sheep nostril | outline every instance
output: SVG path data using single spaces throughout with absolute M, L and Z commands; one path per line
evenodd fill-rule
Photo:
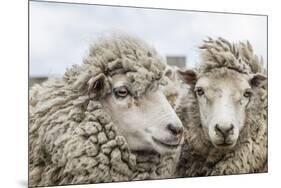
M 173 135 L 178 136 L 176 135 L 181 135 L 183 131 L 183 127 L 176 124 L 171 124 L 171 123 L 167 125 L 167 128 Z
M 228 136 L 229 134 L 233 134 L 234 125 L 232 124 L 229 125 L 231 126 L 225 126 L 221 127 L 218 123 L 217 125 L 216 123 L 215 128 L 216 133 L 222 135 L 224 137 Z
M 224 135 L 220 128 L 218 124 L 217 125 L 216 123 L 215 128 L 216 133 L 220 133 L 220 134 Z
M 234 126 L 235 125 L 231 124 L 229 129 L 227 131 L 228 134 L 233 134 Z

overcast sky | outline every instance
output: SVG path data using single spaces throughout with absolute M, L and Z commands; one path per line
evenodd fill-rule
M 207 36 L 216 37 L 223 37 L 231 41 L 244 41 L 249 40 L 253 46 L 256 54 L 263 56 L 264 61 L 267 59 L 266 48 L 267 40 L 266 17 L 262 16 L 227 14 L 195 12 L 152 9 L 148 9 L 86 5 L 56 3 L 38 2 L 30 2 L 30 76 L 42 76 L 59 75 L 63 74 L 66 68 L 74 64 L 80 64 L 86 55 L 89 44 L 104 33 L 107 32 L 117 31 L 124 32 L 138 36 L 154 47 L 162 56 L 171 55 L 182 55 L 187 56 L 188 66 L 192 66 L 199 61 L 197 48 Z

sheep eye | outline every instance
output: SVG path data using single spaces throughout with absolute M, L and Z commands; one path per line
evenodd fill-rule
M 251 97 L 252 93 L 251 91 L 247 90 L 246 90 L 243 95 L 244 97 L 249 98 Z
M 205 95 L 203 94 L 205 93 L 203 89 L 203 88 L 199 87 L 195 89 L 196 94 L 199 96 Z
M 129 93 L 128 89 L 125 87 L 122 87 L 114 89 L 114 93 L 116 97 L 118 97 L 125 98 Z

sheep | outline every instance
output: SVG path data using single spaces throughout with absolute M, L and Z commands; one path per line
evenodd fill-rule
M 166 65 L 164 73 L 165 76 L 167 81 L 167 84 L 163 85 L 161 88 L 164 94 L 173 108 L 174 108 L 178 99 L 178 97 L 182 94 L 180 93 L 184 91 L 188 88 L 186 86 L 179 77 L 177 73 L 177 71 L 180 69 L 178 68 L 179 67 Z
M 182 122 L 185 128 L 184 135 L 184 141 L 177 172 L 179 177 L 194 176 L 224 175 L 263 172 L 267 172 L 267 80 L 263 66 L 262 59 L 258 58 L 254 53 L 251 44 L 248 42 L 231 43 L 223 38 L 214 39 L 210 38 L 200 45 L 202 61 L 200 65 L 193 70 L 181 70 L 178 72 L 181 78 L 190 86 L 190 90 L 186 91 L 177 102 L 176 111 Z
M 80 65 L 75 65 L 66 71 L 63 78 L 52 78 L 40 85 L 34 85 L 30 91 L 29 144 L 29 186 L 42 186 L 127 181 L 136 180 L 171 178 L 174 174 L 180 153 L 180 147 L 182 143 L 183 127 L 181 122 L 163 94 L 158 88 L 166 82 L 163 72 L 165 67 L 161 58 L 154 49 L 135 37 L 124 34 L 115 34 L 100 39 L 90 47 L 89 54 Z

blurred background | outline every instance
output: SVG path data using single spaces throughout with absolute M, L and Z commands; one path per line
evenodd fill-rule
M 222 37 L 228 40 L 237 42 L 249 40 L 253 47 L 256 54 L 263 57 L 263 58 L 266 67 L 267 63 L 267 20 L 266 16 L 215 13 L 173 10 L 166 10 L 145 8 L 119 7 L 96 5 L 70 4 L 65 3 L 43 2 L 30 1 L 30 87 L 35 83 L 44 81 L 49 76 L 60 76 L 64 73 L 66 68 L 76 64 L 82 63 L 83 59 L 87 54 L 89 44 L 97 38 L 105 33 L 116 32 L 125 32 L 140 37 L 155 48 L 166 60 L 168 64 L 180 67 L 193 67 L 200 61 L 198 57 L 198 47 L 207 36 L 214 37 Z

